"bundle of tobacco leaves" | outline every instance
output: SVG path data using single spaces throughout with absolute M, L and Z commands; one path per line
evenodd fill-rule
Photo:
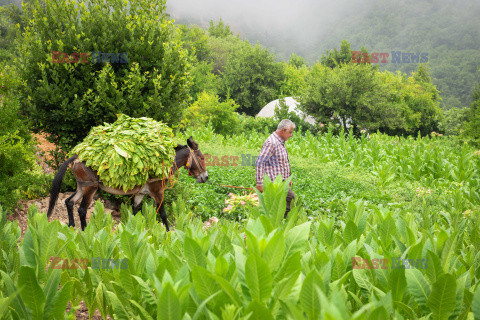
M 120 188 L 125 191 L 146 183 L 149 178 L 167 178 L 175 157 L 175 148 L 176 144 L 173 140 L 173 130 L 163 123 L 144 117 L 135 119 L 121 113 L 113 124 L 104 123 L 104 125 L 92 128 L 88 136 L 72 150 L 71 154 L 78 154 L 80 161 L 85 161 L 87 166 L 96 170 L 103 184 L 110 187 Z

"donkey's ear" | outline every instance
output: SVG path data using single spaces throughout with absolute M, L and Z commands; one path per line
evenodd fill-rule
M 190 136 L 187 141 L 188 146 L 192 149 L 194 150 L 198 150 L 198 144 L 194 141 L 192 136 Z
M 178 146 L 174 147 L 175 151 L 178 151 L 186 147 L 183 145 L 178 144 L 176 145 Z

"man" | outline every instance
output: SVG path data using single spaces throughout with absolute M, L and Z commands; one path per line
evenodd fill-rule
M 292 121 L 285 119 L 278 124 L 277 130 L 268 137 L 264 143 L 255 164 L 256 166 L 256 173 L 255 177 L 256 181 L 256 188 L 261 192 L 263 192 L 263 178 L 266 173 L 272 181 L 280 174 L 285 181 L 291 174 L 287 150 L 285 147 L 285 143 L 292 135 L 295 125 Z M 284 217 L 286 218 L 290 209 L 290 204 L 295 196 L 294 192 L 289 188 L 286 200 L 286 211 Z M 292 186 L 292 182 L 290 182 L 290 187 Z

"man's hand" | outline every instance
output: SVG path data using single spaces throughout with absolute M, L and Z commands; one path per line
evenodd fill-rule
M 289 184 L 290 184 L 290 186 L 291 188 L 293 184 L 291 180 Z
M 261 192 L 263 192 L 263 186 L 259 185 L 257 185 L 256 188 Z

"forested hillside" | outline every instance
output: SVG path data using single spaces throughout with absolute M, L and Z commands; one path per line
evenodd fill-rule
M 275 50 L 276 58 L 286 60 L 292 52 L 302 56 L 311 64 L 320 58 L 328 50 L 338 47 L 344 38 L 351 43 L 352 50 L 360 50 L 364 45 L 369 52 L 389 53 L 388 63 L 378 63 L 380 68 L 392 71 L 399 70 L 409 74 L 418 67 L 418 63 L 392 63 L 392 52 L 415 53 L 426 53 L 431 70 L 432 81 L 437 87 L 443 100 L 441 106 L 445 109 L 456 107 L 468 107 L 472 99 L 472 91 L 479 78 L 478 66 L 480 62 L 480 2 L 448 0 L 436 1 L 426 0 L 393 2 L 384 0 L 360 1 L 353 3 L 346 1 L 336 2 L 334 6 L 324 1 L 303 0 L 290 7 L 283 2 L 270 4 L 264 1 L 260 5 L 248 0 L 249 18 L 242 14 L 240 8 L 230 9 L 209 6 L 210 1 L 202 2 L 200 11 L 195 3 L 187 5 L 186 1 L 169 1 L 169 11 L 177 22 L 207 26 L 209 19 L 222 19 L 231 26 L 233 31 L 240 33 L 251 42 L 258 42 Z

